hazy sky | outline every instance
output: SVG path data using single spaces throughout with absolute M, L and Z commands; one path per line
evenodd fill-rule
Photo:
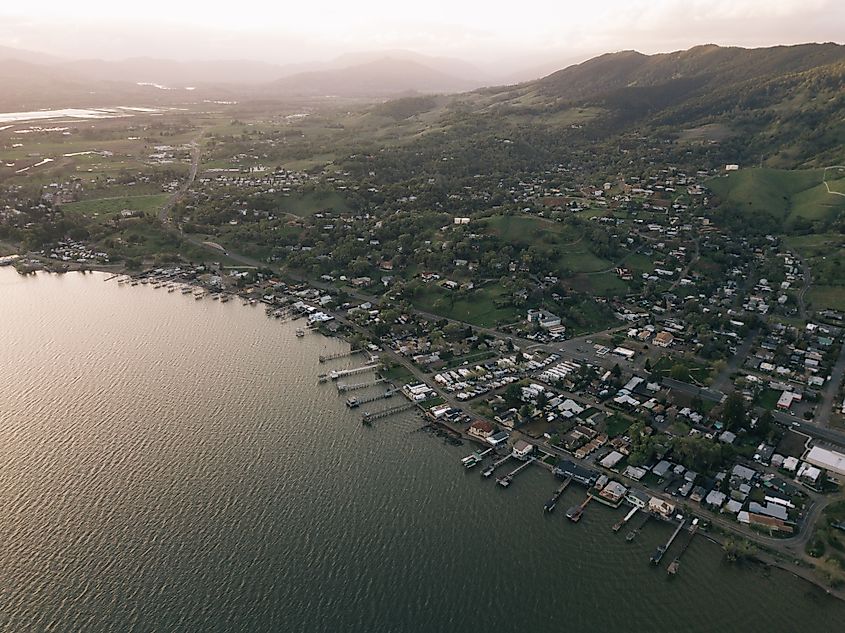
M 348 51 L 399 48 L 412 49 L 423 53 L 462 57 L 481 64 L 519 63 L 553 57 L 583 57 L 600 52 L 635 48 L 647 53 L 675 50 L 703 43 L 755 46 L 812 41 L 842 41 L 845 36 L 845 0 L 577 0 L 422 0 L 415 2 L 404 0 L 253 0 L 246 2 L 207 0 L 145 0 L 136 3 L 119 0 L 33 0 L 12 6 L 12 0 L 4 0 L 0 9 L 0 44 L 78 57 L 120 58 L 130 56 L 177 57 L 185 59 L 246 58 L 286 63 L 329 58 Z

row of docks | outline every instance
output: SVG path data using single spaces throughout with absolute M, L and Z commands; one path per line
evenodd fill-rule
M 362 423 L 365 425 L 370 425 L 373 421 L 409 410 L 417 406 L 415 402 L 408 402 L 374 413 L 364 413 L 362 417 Z
M 324 363 L 333 360 L 349 357 L 357 354 L 362 352 L 364 350 L 358 349 L 350 349 L 350 350 L 329 354 L 321 354 L 319 357 L 319 362 Z
M 378 378 L 372 381 L 354 384 L 338 383 L 337 388 L 339 393 L 354 391 L 381 384 L 388 381 L 384 378 Z
M 482 463 L 487 456 L 491 455 L 496 459 L 481 472 L 484 478 L 492 477 L 496 470 L 515 457 L 509 453 L 503 456 L 495 454 L 494 447 L 477 451 L 461 459 L 461 463 L 467 470 Z M 697 532 L 699 519 L 695 517 L 687 529 L 676 557 L 667 567 L 667 573 L 671 576 L 678 572 L 682 556 L 689 546 Z M 686 519 L 679 516 L 678 524 L 666 543 L 659 545 L 651 556 L 650 561 L 652 565 L 659 565 L 663 557 L 683 530 L 687 523 Z M 571 483 L 573 478 L 567 477 L 558 487 L 544 505 L 544 512 L 553 512 L 558 502 Z M 594 497 L 588 493 L 586 497 L 580 504 L 570 507 L 565 514 L 571 522 L 577 522 L 581 519 L 586 508 Z M 496 479 L 497 483 L 503 487 L 508 487 L 516 475 L 536 461 L 537 457 L 531 457 L 506 475 Z M 633 507 L 612 527 L 613 532 L 618 532 L 635 518 L 641 508 Z M 629 542 L 633 541 L 652 516 L 650 512 L 643 510 L 641 522 L 628 533 L 626 539 Z
M 350 408 L 355 408 L 361 405 L 380 400 L 390 398 L 398 392 L 400 391 L 398 388 L 392 387 L 381 393 L 368 396 L 356 397 L 351 397 L 346 400 L 346 405 Z

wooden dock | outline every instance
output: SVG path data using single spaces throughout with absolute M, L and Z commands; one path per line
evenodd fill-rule
M 639 509 L 637 507 L 633 507 L 626 515 L 626 516 L 614 525 L 612 529 L 614 533 L 619 531 L 636 513 Z
M 338 383 L 337 386 L 338 392 L 346 392 L 353 391 L 377 385 L 386 382 L 386 378 L 378 378 L 372 381 L 354 384 Z
M 680 522 L 675 530 L 664 545 L 658 546 L 650 558 L 650 563 L 657 566 L 660 562 L 663 556 L 669 548 L 679 533 L 684 527 L 686 521 L 685 519 Z
M 389 389 L 379 394 L 376 394 L 359 398 L 354 397 L 347 399 L 346 403 L 348 407 L 353 408 L 357 407 L 361 405 L 380 400 L 389 398 L 396 394 L 400 389 L 392 388 L 394 389 Z
M 553 512 L 555 508 L 558 501 L 571 482 L 571 477 L 567 477 L 563 482 L 557 489 L 551 498 L 545 503 L 544 508 L 544 512 Z
M 416 407 L 416 403 L 411 402 L 407 402 L 400 405 L 398 405 L 382 411 L 373 413 L 364 413 L 362 417 L 362 423 L 369 426 L 373 421 L 387 417 L 409 410 Z
M 482 472 L 482 476 L 486 478 L 490 477 L 494 472 L 497 468 L 512 458 L 512 454 L 508 454 L 495 462 L 489 466 Z
M 652 516 L 647 512 L 646 512 L 643 519 L 637 527 L 630 531 L 626 537 L 626 542 L 632 542 L 648 521 Z
M 568 511 L 567 509 L 566 517 L 573 522 L 578 522 L 581 518 L 586 507 L 593 498 L 589 493 L 586 498 L 580 505 L 571 507 Z
M 321 355 L 319 357 L 319 362 L 322 363 L 337 359 L 348 357 L 359 353 L 364 350 L 358 349 L 357 349 L 329 354 Z
M 374 371 L 380 368 L 380 363 L 374 363 L 362 366 L 343 370 L 333 370 L 328 373 L 329 377 L 333 382 L 343 377 L 367 372 Z
M 687 549 L 692 541 L 698 529 L 698 519 L 694 519 L 692 523 L 688 529 L 679 551 L 676 557 L 669 565 L 666 572 L 671 576 L 677 573 L 680 565 L 681 557 Z
M 534 457 L 529 457 L 527 461 L 526 461 L 511 472 L 501 478 L 497 479 L 497 483 L 502 487 L 507 488 L 513 480 L 516 475 L 534 462 L 536 458 Z

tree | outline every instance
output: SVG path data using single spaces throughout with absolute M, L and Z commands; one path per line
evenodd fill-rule
M 521 406 L 519 410 L 519 414 L 520 418 L 524 421 L 530 418 L 531 413 L 531 409 L 527 403 Z
M 646 372 L 651 373 L 652 367 L 651 361 L 650 358 L 646 358 L 644 366 L 644 368 Z
M 620 367 L 618 363 L 614 364 L 613 368 L 611 370 L 611 374 L 617 379 L 621 377 L 622 373 L 621 367 Z
M 726 429 L 730 430 L 743 427 L 746 420 L 746 410 L 744 398 L 738 392 L 734 391 L 727 398 L 723 411 L 722 420 Z
M 689 376 L 689 372 L 685 366 L 681 364 L 674 364 L 671 368 L 670 375 L 674 380 L 683 381 L 687 380 Z

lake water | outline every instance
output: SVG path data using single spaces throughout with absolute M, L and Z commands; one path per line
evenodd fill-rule
M 785 632 L 834 630 L 845 618 L 845 606 L 806 583 L 776 570 L 768 574 L 723 563 L 719 548 L 696 536 L 674 580 L 661 570 L 648 566 L 649 553 L 668 536 L 669 527 L 650 522 L 634 544 L 609 529 L 622 513 L 591 503 L 579 524 L 568 523 L 561 510 L 545 517 L 541 507 L 556 485 L 547 471 L 531 467 L 506 490 L 458 466 L 469 447 L 452 447 L 420 431 L 420 419 L 409 414 L 377 421 L 372 428 L 361 427 L 360 413 L 348 410 L 332 384 L 317 385 L 318 354 L 345 348 L 343 343 L 310 333 L 302 340 L 293 335 L 297 324 L 283 324 L 235 301 L 223 304 L 145 287 L 118 286 L 100 274 L 21 277 L 10 268 L 0 269 L 0 630 L 5 631 L 432 632 L 465 631 Z M 559 505 L 565 508 L 583 498 L 583 489 L 573 485 Z M 347 358 L 330 367 L 356 364 Z
M 145 113 L 156 113 L 162 111 L 159 109 L 136 107 L 120 107 L 116 108 L 107 108 L 87 109 L 71 108 L 63 109 L 0 113 L 0 123 L 15 123 L 62 118 L 75 119 L 105 119 L 131 116 L 132 112 Z

